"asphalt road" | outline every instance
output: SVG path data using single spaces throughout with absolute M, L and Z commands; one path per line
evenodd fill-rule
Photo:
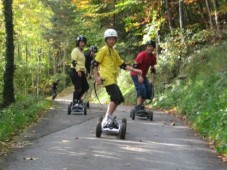
M 40 121 L 29 128 L 16 139 L 15 145 L 17 148 L 11 153 L 0 159 L 0 170 L 227 170 L 227 164 L 222 162 L 209 147 L 207 143 L 196 135 L 195 132 L 186 125 L 179 119 L 159 111 L 154 111 L 153 121 L 142 119 L 131 120 L 129 113 L 132 107 L 120 105 L 116 111 L 116 114 L 119 119 L 123 118 L 127 118 L 127 130 L 126 139 L 122 140 L 113 135 L 102 134 L 100 139 L 95 137 L 95 129 L 98 117 L 104 114 L 104 110 L 102 105 L 91 104 L 86 116 L 77 114 L 67 115 L 67 108 L 72 96 L 67 96 L 62 99 L 57 99 L 55 107 L 46 113 Z

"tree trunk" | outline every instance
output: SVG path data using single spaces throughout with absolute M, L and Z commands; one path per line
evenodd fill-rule
M 180 25 L 180 29 L 183 29 L 184 27 L 184 21 L 183 23 L 184 19 L 184 15 L 183 10 L 184 4 L 183 0 L 179 0 L 179 19 Z
M 211 13 L 210 4 L 209 0 L 205 0 L 208 12 L 209 20 L 211 30 L 212 29 L 214 29 L 214 25 L 212 19 Z
M 209 28 L 209 25 L 207 19 L 206 19 L 204 10 L 202 5 L 200 1 L 197 1 L 197 5 L 198 5 L 200 12 L 201 17 L 202 16 L 204 23 L 206 26 L 206 28 Z
M 169 4 L 169 0 L 165 0 L 166 9 L 166 13 L 168 21 L 170 31 L 172 34 L 173 25 L 172 20 L 172 16 Z
M 218 10 L 217 7 L 218 9 L 218 5 L 217 0 L 213 0 L 213 4 L 215 12 L 215 18 L 216 28 L 216 32 L 218 37 L 221 37 L 220 27 L 219 22 L 217 10 Z
M 5 69 L 3 77 L 4 84 L 3 87 L 3 107 L 6 107 L 15 102 L 14 93 L 14 82 L 13 84 L 14 78 L 14 68 L 15 70 L 14 61 L 14 48 L 13 23 L 13 12 L 12 8 L 13 0 L 3 0 L 3 11 L 5 19 L 6 40 L 6 60 Z

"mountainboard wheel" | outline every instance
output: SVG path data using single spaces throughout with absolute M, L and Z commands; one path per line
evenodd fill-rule
M 102 130 L 101 121 L 98 121 L 96 127 L 96 137 L 100 138 L 101 136 Z
M 101 122 L 102 122 L 103 118 L 104 117 L 100 116 L 98 121 Z
M 126 127 L 125 132 L 127 129 L 127 120 L 128 119 L 124 118 L 121 120 L 123 121 L 121 122 L 126 124 Z
M 135 115 L 136 109 L 135 108 L 130 111 L 130 116 L 132 119 L 133 121 L 135 119 Z
M 122 122 L 127 124 L 127 120 L 128 119 L 124 118 L 123 117 Z
M 89 102 L 90 101 L 86 102 L 86 107 L 89 108 L 90 108 L 90 106 Z
M 84 115 L 87 115 L 87 107 L 84 107 Z
M 72 102 L 71 101 L 68 107 L 68 112 L 67 112 L 69 116 L 71 113 Z
M 126 132 L 126 128 L 127 124 L 124 122 L 122 122 L 121 126 L 120 124 L 119 138 L 121 139 L 125 139 Z
M 150 111 L 148 113 L 148 118 L 151 122 L 153 119 L 153 113 L 154 112 Z

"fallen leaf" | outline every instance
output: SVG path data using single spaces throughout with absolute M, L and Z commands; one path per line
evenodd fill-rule
M 63 143 L 69 143 L 71 141 L 67 140 L 62 140 Z
M 38 160 L 40 158 L 34 157 L 23 157 L 24 160 Z
M 175 126 L 175 122 L 172 122 L 171 125 L 174 126 Z

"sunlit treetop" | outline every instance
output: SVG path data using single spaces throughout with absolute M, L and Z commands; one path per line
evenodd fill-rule
M 89 0 L 72 0 L 73 3 L 77 5 L 75 6 L 81 7 L 88 4 L 89 2 Z

